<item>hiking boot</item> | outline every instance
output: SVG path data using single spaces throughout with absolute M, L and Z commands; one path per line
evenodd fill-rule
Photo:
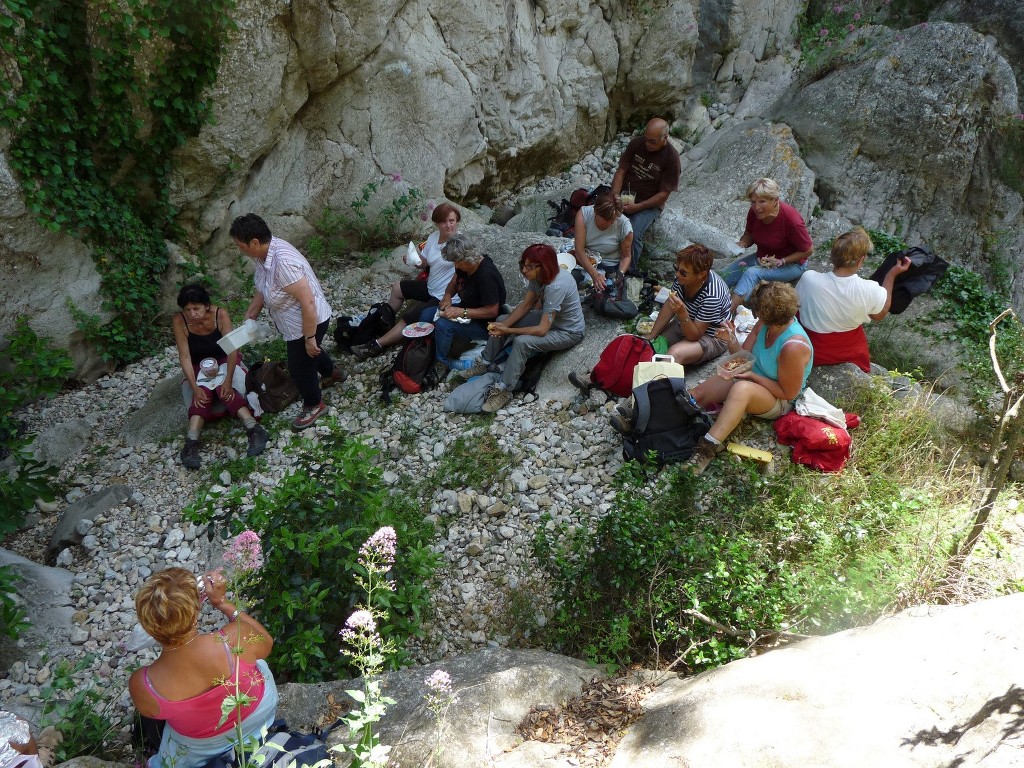
M 357 359 L 364 360 L 383 355 L 386 351 L 376 340 L 372 340 L 365 344 L 353 346 L 350 351 Z
M 568 374 L 568 379 L 571 384 L 586 394 L 588 394 L 594 385 L 589 374 L 581 374 L 574 371 Z
M 610 424 L 618 433 L 624 436 L 628 436 L 632 433 L 635 423 L 635 412 L 631 406 L 621 404 L 617 405 L 609 417 Z
M 479 361 L 467 370 L 461 373 L 466 380 L 486 374 L 490 371 L 490 363 L 486 361 Z
M 482 412 L 487 413 L 494 413 L 508 404 L 512 397 L 512 393 L 507 388 L 495 386 L 491 388 L 489 393 L 482 406 Z
M 321 377 L 321 389 L 326 389 L 343 383 L 348 379 L 348 374 L 337 362 L 332 372 L 329 376 Z
M 706 439 L 702 438 L 699 442 L 697 449 L 685 463 L 684 466 L 690 469 L 694 474 L 698 476 L 702 474 L 714 458 L 723 450 L 725 446 L 721 444 L 715 444 Z
M 294 430 L 298 431 L 303 430 L 313 425 L 316 420 L 327 410 L 327 405 L 322 401 L 318 404 L 311 407 L 304 407 L 298 417 L 296 417 L 292 424 Z
M 196 469 L 200 468 L 201 464 L 199 449 L 199 440 L 186 439 L 184 446 L 180 454 L 182 464 L 187 468 L 192 469 Z
M 269 439 L 269 435 L 265 429 L 258 424 L 247 431 L 248 437 L 248 443 L 247 456 L 252 457 L 258 456 L 264 451 Z

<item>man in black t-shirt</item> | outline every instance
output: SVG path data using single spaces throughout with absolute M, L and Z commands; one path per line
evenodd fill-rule
M 619 165 L 612 182 L 612 194 L 625 195 L 623 210 L 630 220 L 633 228 L 632 264 L 636 264 L 642 250 L 643 235 L 660 214 L 670 194 L 678 188 L 680 172 L 680 159 L 678 153 L 668 140 L 669 124 L 661 118 L 653 118 L 648 123 L 643 135 L 632 139 L 620 158 Z M 629 200 L 628 195 L 634 196 L 633 201 Z

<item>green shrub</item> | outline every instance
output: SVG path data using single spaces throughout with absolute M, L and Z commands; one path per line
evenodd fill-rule
M 23 579 L 9 566 L 0 566 L 0 632 L 12 639 L 16 639 L 21 631 L 29 625 L 26 614 L 16 598 L 16 584 Z
M 359 197 L 351 202 L 347 211 L 337 212 L 326 209 L 316 225 L 318 233 L 307 244 L 307 255 L 312 263 L 348 257 L 354 251 L 364 253 L 397 246 L 404 240 L 414 238 L 421 232 L 433 206 L 418 188 L 409 186 L 398 174 L 392 174 L 364 185 Z
M 37 497 L 52 501 L 53 493 L 51 485 L 55 472 L 44 464 L 21 452 L 18 447 L 24 443 L 20 433 L 22 426 L 14 415 L 16 409 L 43 397 L 56 393 L 73 373 L 73 365 L 66 351 L 56 349 L 34 332 L 25 317 L 19 317 L 12 333 L 7 335 L 9 366 L 0 372 L 0 459 L 14 453 L 13 469 L 0 473 L 0 538 L 21 526 L 24 521 L 24 515 Z
M 53 669 L 49 684 L 41 689 L 42 705 L 40 727 L 55 726 L 64 737 L 55 752 L 55 763 L 61 763 L 80 756 L 93 756 L 103 759 L 116 760 L 124 757 L 119 731 L 114 722 L 117 697 L 110 688 L 101 688 L 92 680 L 80 687 L 73 676 L 89 668 L 94 658 L 87 657 L 73 665 L 66 660 L 59 660 Z
M 338 631 L 362 594 L 354 576 L 363 570 L 358 562 L 360 545 L 380 526 L 394 526 L 400 545 L 391 575 L 396 589 L 380 594 L 378 608 L 389 613 L 381 632 L 395 641 L 400 652 L 391 660 L 395 667 L 408 659 L 401 650 L 408 639 L 421 634 L 421 614 L 429 604 L 428 584 L 436 566 L 436 555 L 427 547 L 433 532 L 411 500 L 387 493 L 381 480 L 381 471 L 374 463 L 375 452 L 362 443 L 335 435 L 321 438 L 318 446 L 299 449 L 295 469 L 270 492 L 255 495 L 251 509 L 243 512 L 245 491 L 239 487 L 221 496 L 211 496 L 185 511 L 186 519 L 222 528 L 224 535 L 251 528 L 263 537 L 265 565 L 249 595 L 256 615 L 276 640 L 270 663 L 283 681 L 308 682 L 336 679 L 353 673 L 340 651 Z
M 788 463 L 767 479 L 724 455 L 699 479 L 680 467 L 669 468 L 652 481 L 628 463 L 618 474 L 615 501 L 594 532 L 540 532 L 535 543 L 538 560 L 550 575 L 556 609 L 547 629 L 552 643 L 564 652 L 615 665 L 668 661 L 688 671 L 710 668 L 747 654 L 752 646 L 772 642 L 784 632 L 833 631 L 873 619 L 887 609 L 921 599 L 934 589 L 955 528 L 967 517 L 963 490 L 967 483 L 944 463 L 928 412 L 911 400 L 897 402 L 883 386 L 870 386 L 846 407 L 863 415 L 853 456 L 841 475 L 825 475 Z

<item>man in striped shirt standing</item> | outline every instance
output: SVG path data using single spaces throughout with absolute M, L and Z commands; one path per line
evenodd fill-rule
M 730 292 L 724 281 L 711 269 L 715 258 L 704 245 L 694 244 L 679 251 L 676 256 L 676 278 L 669 296 L 665 302 L 647 338 L 652 341 L 662 334 L 668 342 L 668 351 L 679 364 L 703 363 L 719 356 L 727 350 L 726 342 L 716 337 L 716 332 L 731 313 Z

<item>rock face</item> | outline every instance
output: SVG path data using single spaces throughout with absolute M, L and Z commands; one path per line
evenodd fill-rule
M 1017 88 L 1013 70 L 994 42 L 962 25 L 932 22 L 898 32 L 882 27 L 866 28 L 851 35 L 826 71 L 796 85 L 773 109 L 774 118 L 789 123 L 806 162 L 814 170 L 822 206 L 870 227 L 889 230 L 898 224 L 906 240 L 930 242 L 948 260 L 986 273 L 985 261 L 997 260 L 985 240 L 996 232 L 1003 233 L 1002 260 L 1015 261 L 1023 243 L 1021 196 L 1006 186 L 992 152 L 994 126 L 1012 120 L 1019 111 Z
M 644 701 L 647 715 L 627 732 L 610 768 L 649 768 L 674 764 L 724 768 L 877 766 L 926 768 L 955 765 L 1003 767 L 1021 764 L 1016 742 L 1024 692 L 1006 672 L 1021 661 L 1021 647 L 1014 629 L 1024 617 L 1024 594 L 953 608 L 922 606 L 866 627 L 812 640 L 757 658 L 739 661 L 691 680 L 668 681 Z
M 1003 162 L 996 135 L 1019 110 L 1017 90 L 1024 11 L 1011 0 L 982 4 L 951 0 L 933 12 L 934 18 L 963 22 L 925 24 L 902 32 L 871 27 L 851 35 L 842 55 L 821 72 L 796 74 L 795 21 L 805 4 L 796 0 L 654 0 L 642 3 L 510 0 L 499 6 L 467 0 L 324 4 L 315 0 L 239 0 L 216 86 L 211 89 L 215 120 L 178 152 L 170 190 L 190 249 L 205 252 L 213 279 L 231 281 L 238 258 L 225 233 L 234 215 L 259 211 L 277 234 L 303 246 L 325 208 L 344 211 L 369 182 L 382 182 L 389 197 L 416 187 L 429 197 L 490 203 L 506 190 L 569 166 L 588 150 L 660 113 L 670 118 L 688 156 L 684 187 L 652 236 L 667 253 L 694 238 L 717 241 L 738 236 L 743 188 L 754 177 L 778 173 L 803 212 L 834 208 L 841 218 L 926 240 L 951 260 L 971 267 L 994 262 L 1013 277 L 1022 241 L 1024 206 L 1005 178 L 1016 170 Z M 99 310 L 98 278 L 81 243 L 45 232 L 24 208 L 4 158 L 9 136 L 0 131 L 0 274 L 0 334 L 9 329 L 18 314 L 29 314 L 36 329 L 64 344 L 73 327 L 63 299 L 68 296 L 89 313 Z M 86 355 L 77 366 L 89 378 L 103 374 Z
M 385 694 L 396 700 L 380 727 L 381 742 L 395 747 L 391 755 L 398 765 L 422 765 L 425 757 L 435 752 L 438 766 L 453 768 L 476 768 L 483 765 L 517 767 L 535 765 L 535 743 L 524 743 L 514 730 L 533 705 L 555 707 L 581 692 L 582 684 L 606 675 L 583 662 L 547 652 L 490 648 L 436 665 L 407 669 L 383 676 Z M 284 717 L 292 728 L 309 728 L 325 714 L 325 697 L 332 693 L 338 702 L 350 702 L 344 690 L 358 687 L 358 682 L 345 681 L 336 683 L 281 686 L 279 716 Z M 438 668 L 450 674 L 457 699 L 446 712 L 444 729 L 438 740 L 438 724 L 424 703 L 425 679 Z M 337 728 L 327 740 L 330 745 L 343 743 L 347 737 L 345 727 Z M 543 744 L 549 760 L 560 750 L 559 745 Z
M 1017 743 L 1024 691 L 1006 671 L 1024 663 L 1024 655 L 1015 630 L 1024 619 L 1024 594 L 955 607 L 920 606 L 870 626 L 809 640 L 688 679 L 661 679 L 643 703 L 645 715 L 628 729 L 611 762 L 611 768 L 652 768 L 670 765 L 690 765 L 708 768 L 779 768 L 873 766 L 929 768 L 964 765 L 1000 768 L 1021 764 Z M 439 751 L 436 722 L 423 703 L 424 680 L 438 665 L 409 669 L 384 676 L 385 692 L 397 700 L 382 723 L 382 742 L 394 746 L 392 755 L 400 766 L 422 765 L 430 754 L 437 768 L 489 765 L 565 767 L 577 764 L 557 744 L 524 742 L 513 730 L 531 706 L 559 707 L 597 673 L 579 662 L 544 652 L 489 649 L 448 660 L 441 667 L 451 674 L 459 700 L 447 711 Z M 280 712 L 294 728 L 309 727 L 325 714 L 327 693 L 342 701 L 349 682 L 283 686 Z M 345 736 L 340 728 L 330 736 L 333 744 Z

